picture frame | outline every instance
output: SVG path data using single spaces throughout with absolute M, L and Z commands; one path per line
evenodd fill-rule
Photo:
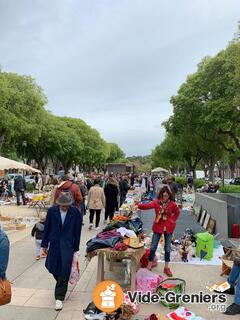
M 207 227 L 207 231 L 212 234 L 214 233 L 216 224 L 216 220 L 210 217 Z
M 207 212 L 203 223 L 203 228 L 206 229 L 207 229 L 207 228 L 211 215 L 208 213 Z
M 199 222 L 202 227 L 203 225 L 203 224 L 207 211 L 205 210 L 203 210 L 201 215 L 200 222 Z
M 202 211 L 202 206 L 200 205 L 195 205 L 194 208 L 194 214 L 197 222 L 199 222 L 201 213 Z

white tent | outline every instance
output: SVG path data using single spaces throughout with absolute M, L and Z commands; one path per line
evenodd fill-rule
M 32 172 L 38 172 L 40 173 L 41 171 L 23 163 L 19 162 L 3 157 L 0 156 L 0 170 L 7 170 L 11 169 L 22 170 Z
M 170 172 L 166 169 L 159 167 L 155 168 L 150 172 L 155 173 L 168 173 Z

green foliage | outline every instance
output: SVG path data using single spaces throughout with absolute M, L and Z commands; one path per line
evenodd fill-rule
M 223 187 L 224 186 L 220 187 L 220 192 L 223 193 L 239 193 L 240 195 L 240 186 L 238 185 L 226 185 Z
M 194 181 L 194 185 L 195 189 L 197 189 L 203 187 L 206 183 L 204 179 L 195 179 Z
M 185 177 L 175 177 L 175 182 L 179 184 L 184 187 L 187 187 L 187 178 Z
M 119 159 L 123 159 L 125 158 L 125 154 L 124 153 L 116 143 L 108 143 L 109 151 L 109 155 L 107 159 L 106 160 L 107 163 L 113 163 L 111 162 L 119 163 Z
M 84 120 L 66 117 L 57 117 L 46 111 L 45 107 L 47 100 L 42 90 L 31 77 L 22 76 L 11 73 L 0 73 L 0 154 L 16 159 L 23 159 L 25 155 L 26 161 L 35 160 L 40 170 L 44 171 L 50 159 L 57 164 L 61 164 L 66 172 L 73 166 L 79 165 L 82 169 L 89 169 L 101 167 L 109 157 L 115 160 L 120 159 L 123 161 L 125 156 L 122 150 L 115 144 L 107 144 L 101 137 L 98 131 L 87 125 Z M 27 141 L 27 146 L 23 146 L 23 141 Z
M 186 164 L 187 169 L 194 171 L 201 164 L 204 168 L 206 164 L 212 176 L 215 163 L 228 157 L 230 162 L 239 160 L 240 142 L 240 50 L 239 32 L 225 50 L 223 50 L 213 57 L 205 57 L 198 66 L 198 70 L 193 74 L 188 76 L 186 80 L 181 86 L 176 96 L 171 97 L 171 102 L 173 106 L 173 115 L 163 125 L 167 132 L 165 140 L 152 151 L 152 160 L 153 166 L 160 166 L 174 168 L 180 164 Z
M 36 184 L 27 182 L 26 185 L 26 191 L 32 193 L 35 189 L 35 185 Z

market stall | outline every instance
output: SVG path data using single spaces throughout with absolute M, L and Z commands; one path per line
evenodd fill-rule
M 19 162 L 3 157 L 0 156 L 0 170 L 8 170 L 12 169 L 25 171 L 30 172 L 37 172 L 41 173 L 41 171 L 30 166 L 26 164 Z

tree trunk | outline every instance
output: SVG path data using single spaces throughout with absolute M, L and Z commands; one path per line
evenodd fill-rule
M 233 179 L 235 174 L 235 167 L 236 167 L 235 163 L 231 163 L 229 164 L 231 175 L 231 179 Z
M 210 162 L 209 169 L 209 178 L 211 182 L 212 180 L 213 184 L 215 179 L 214 175 L 214 171 L 215 163 L 212 159 Z

